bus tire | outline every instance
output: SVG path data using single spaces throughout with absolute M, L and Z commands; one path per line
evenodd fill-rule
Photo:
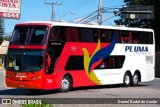
M 140 77 L 138 73 L 136 72 L 135 72 L 132 78 L 132 86 L 137 86 L 140 80 Z
M 61 82 L 61 85 L 60 92 L 67 92 L 71 89 L 72 85 L 72 81 L 70 77 L 68 76 L 64 76 Z
M 127 87 L 131 85 L 131 79 L 132 81 L 131 76 L 129 72 L 126 72 L 124 76 L 123 83 L 124 86 Z

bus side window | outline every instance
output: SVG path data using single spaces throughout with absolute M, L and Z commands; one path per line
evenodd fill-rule
M 114 32 L 112 30 L 108 30 L 107 41 L 107 42 L 111 42 L 113 37 Z
M 125 58 L 125 56 L 120 56 L 122 55 L 118 56 L 111 56 L 103 60 L 101 64 L 95 68 L 98 69 L 118 69 L 119 67 L 119 69 L 123 67 L 124 62 Z
M 142 35 L 138 35 L 141 33 L 139 32 L 137 32 L 133 31 L 132 34 L 132 40 L 133 44 L 139 44 L 140 42 L 140 36 Z
M 120 43 L 120 32 L 118 31 L 114 31 L 114 36 L 116 36 L 116 42 L 119 43 Z
M 94 42 L 98 42 L 98 40 L 102 41 L 102 37 L 101 32 L 103 32 L 99 29 L 94 29 Z
M 58 27 L 55 27 L 51 29 L 49 41 L 58 41 L 59 39 Z
M 148 35 L 148 44 L 153 44 L 153 33 L 149 32 Z
M 101 70 L 102 68 L 106 69 L 108 66 L 106 61 L 103 61 L 100 65 Z
M 98 38 L 101 42 L 102 40 L 102 34 L 101 36 L 102 32 L 100 29 L 97 30 Z
M 105 30 L 101 30 L 101 40 L 102 42 L 106 42 L 107 32 Z
M 83 28 L 81 28 L 80 31 L 80 38 L 81 42 L 94 42 L 95 38 L 94 40 L 94 33 L 93 29 Z
M 54 30 L 53 35 L 54 41 L 58 41 L 59 39 L 59 35 L 57 30 Z
M 132 32 L 126 31 L 121 31 L 121 43 L 131 43 L 132 42 L 131 33 Z
M 115 68 L 115 62 L 114 58 L 110 57 L 109 58 L 109 68 Z
M 78 42 L 79 40 L 79 29 L 77 28 L 66 28 L 66 41 L 71 42 Z
M 94 42 L 98 42 L 98 38 L 99 40 L 98 35 L 97 29 L 94 29 Z
M 153 44 L 153 37 L 151 33 L 147 32 L 142 32 L 142 43 L 145 44 Z

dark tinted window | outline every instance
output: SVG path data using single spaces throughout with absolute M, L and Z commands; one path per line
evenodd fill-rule
M 132 43 L 135 44 L 153 44 L 153 34 L 150 32 L 139 32 L 133 31 L 132 34 Z
M 54 29 L 53 33 L 54 33 L 51 39 L 49 40 L 57 41 L 76 42 L 93 42 L 97 43 L 98 42 L 98 38 L 101 42 L 102 43 L 110 43 L 112 40 L 114 35 L 115 37 L 116 35 L 116 43 L 125 43 L 136 44 L 134 43 L 141 44 L 153 44 L 153 34 L 150 32 L 132 31 L 120 30 L 106 29 L 90 28 L 72 27 L 66 27 L 62 26 L 56 27 L 55 25 Z
M 129 31 L 121 31 L 121 38 L 120 36 L 121 40 L 121 43 L 132 43 L 132 41 L 131 32 Z
M 119 69 L 123 67 L 124 62 L 125 58 L 125 56 L 111 56 L 103 60 L 101 64 L 100 65 L 95 68 L 97 69 L 118 69 L 119 67 Z
M 111 56 L 107 58 L 102 61 L 100 65 L 99 65 L 94 69 L 116 69 L 120 68 L 119 69 L 123 67 L 124 62 L 125 58 L 125 56 Z M 84 70 L 84 56 L 70 56 L 65 67 L 65 70 Z
M 40 28 L 33 28 L 31 29 L 30 40 L 30 44 L 44 44 L 46 40 L 48 30 L 47 32 L 47 28 L 43 27 L 38 27 Z
M 12 37 L 10 43 L 11 44 L 19 44 L 17 45 L 26 44 L 37 44 L 35 45 L 39 44 L 42 45 L 46 43 L 46 40 L 48 32 L 48 27 L 46 26 L 16 26 L 13 32 Z
M 6 69 L 16 71 L 24 71 L 22 72 L 27 71 L 25 72 L 32 71 L 37 71 L 42 69 L 43 63 L 44 51 L 42 50 L 15 50 L 9 49 L 7 55 L 7 60 L 5 61 Z
M 65 67 L 65 70 L 84 70 L 84 56 L 70 56 Z
M 80 29 L 80 41 L 83 42 L 94 42 L 95 41 L 94 36 L 97 36 L 93 34 L 95 33 L 94 32 L 93 29 L 81 28 Z
M 24 27 L 18 27 L 17 29 L 17 26 L 13 32 L 13 35 L 10 43 L 21 44 L 25 44 L 26 38 L 29 33 L 29 29 L 27 29 Z
M 80 41 L 79 34 L 79 28 L 73 28 L 67 27 L 66 30 L 66 34 L 65 32 L 66 36 L 66 41 L 69 42 L 76 42 Z
M 115 37 L 116 35 L 116 43 L 119 43 L 120 41 L 120 31 L 116 31 L 115 29 L 114 34 Z
M 142 32 L 142 43 L 147 44 L 153 44 L 153 34 L 149 32 Z

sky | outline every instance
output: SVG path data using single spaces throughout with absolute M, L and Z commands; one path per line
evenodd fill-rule
M 28 21 L 49 21 L 51 20 L 51 16 L 52 10 L 51 5 L 44 4 L 44 1 L 48 2 L 46 3 L 51 3 L 53 2 L 59 4 L 63 4 L 61 5 L 56 5 L 54 6 L 55 20 L 59 20 L 66 21 L 76 20 L 78 18 L 80 19 L 81 17 L 86 15 L 94 11 L 98 10 L 98 8 L 99 0 L 21 0 L 21 12 L 20 19 L 5 19 L 5 33 L 7 34 L 11 34 L 14 28 L 15 24 Z M 102 7 L 106 7 L 108 8 L 116 6 L 117 7 L 122 7 L 123 4 L 124 6 L 124 0 L 102 0 Z M 119 17 L 115 17 L 103 23 L 103 25 L 107 26 L 108 25 L 115 25 L 114 20 L 118 18 Z M 113 16 L 115 14 L 111 13 L 103 13 L 102 16 L 102 20 L 105 20 Z M 114 10 L 109 10 L 112 11 Z

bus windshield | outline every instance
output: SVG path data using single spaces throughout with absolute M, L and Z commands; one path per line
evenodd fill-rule
M 11 44 L 19 44 L 17 45 L 24 44 L 37 44 L 35 45 L 39 44 L 44 45 L 46 42 L 46 40 L 48 32 L 48 27 L 46 26 L 24 26 L 26 27 L 20 26 L 16 26 L 13 32 L 12 37 L 10 43 Z
M 9 49 L 8 51 L 6 64 L 6 68 L 7 70 L 20 71 L 26 72 L 29 71 L 27 72 L 32 71 L 37 71 L 42 69 L 44 56 L 44 50 L 13 50 Z

